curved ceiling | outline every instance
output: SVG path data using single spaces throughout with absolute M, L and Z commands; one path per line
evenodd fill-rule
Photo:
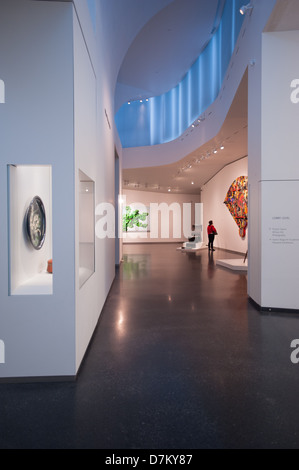
M 135 37 L 125 55 L 118 76 L 115 98 L 115 107 L 116 111 L 125 101 L 160 95 L 168 91 L 180 82 L 211 38 L 221 19 L 226 0 L 174 0 L 158 12 L 143 26 Z M 247 155 L 247 79 L 244 78 L 222 128 L 219 134 L 214 139 L 192 153 L 185 153 L 182 148 L 181 160 L 169 165 L 163 165 L 162 161 L 160 167 L 131 168 L 123 169 L 123 188 L 148 191 L 167 192 L 170 187 L 173 192 L 180 193 L 198 194 L 204 184 L 222 168 L 229 163 Z M 218 141 L 225 142 L 225 149 L 220 153 L 202 161 L 202 155 L 206 154 L 210 149 L 216 147 Z
M 218 172 L 224 167 L 230 163 L 247 156 L 248 152 L 248 76 L 246 72 L 236 93 L 228 113 L 222 127 L 217 135 L 212 139 L 199 148 L 183 157 L 182 159 L 172 164 L 142 168 L 128 169 L 123 169 L 123 188 L 128 189 L 146 191 L 152 191 L 165 193 L 169 191 L 174 193 L 197 194 L 201 191 L 203 186 Z M 220 143 L 224 146 L 223 150 L 220 149 Z M 217 149 L 217 153 L 213 154 L 213 149 Z
M 116 110 L 126 101 L 160 95 L 168 91 L 179 83 L 211 38 L 219 23 L 225 2 L 225 0 L 174 0 L 150 19 L 144 26 L 131 44 L 122 63 L 118 77 L 116 91 Z

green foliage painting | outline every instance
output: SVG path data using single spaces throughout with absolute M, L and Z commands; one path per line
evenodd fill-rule
M 130 229 L 147 229 L 148 225 L 146 221 L 147 218 L 149 214 L 148 212 L 144 212 L 140 213 L 141 212 L 137 209 L 132 209 L 130 206 L 126 206 L 126 209 L 122 219 L 123 225 L 123 231 L 126 232 Z

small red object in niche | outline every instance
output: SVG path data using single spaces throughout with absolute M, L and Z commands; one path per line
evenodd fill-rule
M 52 265 L 53 265 L 52 259 L 51 259 L 47 261 L 49 262 L 48 263 L 47 272 L 52 274 L 53 270 L 51 269 L 53 269 Z

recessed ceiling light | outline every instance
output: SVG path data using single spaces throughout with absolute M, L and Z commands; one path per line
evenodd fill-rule
M 194 185 L 194 182 L 192 180 L 191 184 Z

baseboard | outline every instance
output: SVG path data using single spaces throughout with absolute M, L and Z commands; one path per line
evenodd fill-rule
M 75 382 L 77 377 L 78 376 L 43 376 L 39 377 L 8 377 L 0 378 L 0 384 L 21 383 L 19 384 L 25 383 L 23 384 L 30 383 L 44 383 L 71 382 Z
M 299 309 L 280 308 L 270 307 L 262 307 L 249 296 L 249 301 L 254 307 L 254 308 L 260 312 L 275 313 L 298 314 L 299 313 Z
M 216 251 L 225 251 L 225 252 L 234 254 L 239 255 L 243 257 L 245 257 L 246 253 L 241 252 L 227 249 L 222 248 L 218 247 L 217 248 L 214 244 L 214 248 L 218 250 Z M 208 246 L 207 244 L 206 246 Z

